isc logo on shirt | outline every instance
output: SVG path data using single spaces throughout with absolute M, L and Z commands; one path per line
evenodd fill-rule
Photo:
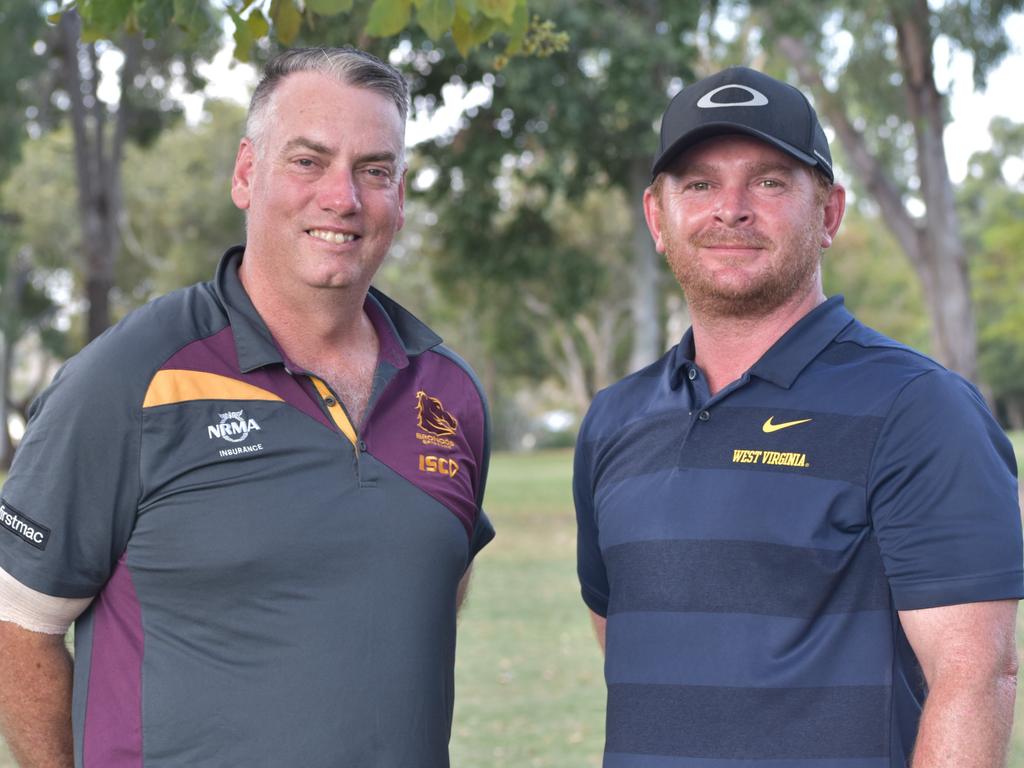
M 453 478 L 459 470 L 459 465 L 455 459 L 430 455 L 419 455 L 419 468 L 421 472 L 436 473 Z
M 0 525 L 21 538 L 27 543 L 40 550 L 45 550 L 50 534 L 50 530 L 44 526 L 32 520 L 12 507 L 8 502 L 0 500 Z

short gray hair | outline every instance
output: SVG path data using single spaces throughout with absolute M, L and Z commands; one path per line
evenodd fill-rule
M 340 47 L 297 48 L 283 52 L 267 63 L 263 76 L 252 95 L 245 127 L 246 136 L 259 147 L 268 114 L 273 92 L 288 75 L 299 72 L 317 72 L 347 85 L 376 92 L 391 99 L 396 106 L 404 125 L 408 114 L 409 92 L 406 81 L 397 69 L 365 51 L 346 46 Z

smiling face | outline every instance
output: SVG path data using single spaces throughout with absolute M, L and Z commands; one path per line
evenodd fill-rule
M 245 279 L 297 297 L 310 289 L 349 289 L 365 292 L 404 220 L 404 126 L 394 101 L 375 91 L 353 87 L 316 72 L 299 72 L 287 76 L 274 92 L 261 135 L 241 140 L 232 182 L 232 200 L 247 213 L 247 240 L 242 266 Z
M 758 317 L 820 296 L 820 253 L 830 245 L 843 215 L 845 192 L 837 184 L 823 196 L 808 166 L 766 143 L 744 135 L 726 135 L 702 141 L 685 151 L 663 175 L 661 182 L 645 192 L 645 213 L 659 253 L 664 253 L 694 312 L 709 317 Z

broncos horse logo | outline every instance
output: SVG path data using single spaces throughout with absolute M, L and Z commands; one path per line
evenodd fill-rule
M 421 390 L 416 393 L 417 403 L 418 426 L 421 430 L 440 437 L 453 435 L 457 432 L 458 422 L 454 416 L 444 409 L 443 405 L 439 399 L 428 395 Z

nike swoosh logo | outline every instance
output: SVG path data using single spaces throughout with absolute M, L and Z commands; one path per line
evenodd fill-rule
M 806 419 L 798 420 L 776 424 L 772 421 L 773 417 L 771 417 L 762 424 L 762 428 L 763 432 L 770 433 L 812 421 L 812 419 Z

